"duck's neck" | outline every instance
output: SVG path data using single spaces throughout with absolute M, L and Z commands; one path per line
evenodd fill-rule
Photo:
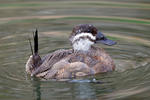
M 73 42 L 73 47 L 74 51 L 88 51 L 94 43 L 95 42 L 93 42 L 88 39 L 81 39 L 79 40 L 74 43 Z

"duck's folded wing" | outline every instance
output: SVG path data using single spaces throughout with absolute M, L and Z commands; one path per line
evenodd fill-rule
M 57 62 L 69 55 L 72 54 L 73 50 L 72 49 L 64 50 L 66 49 L 62 49 L 58 50 L 49 54 L 42 58 L 43 63 L 34 71 L 33 70 L 32 75 L 36 75 L 43 72 L 48 70 L 51 69 L 52 66 Z

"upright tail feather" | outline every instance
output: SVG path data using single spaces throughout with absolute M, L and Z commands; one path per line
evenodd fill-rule
M 31 52 L 33 56 L 33 54 L 32 44 L 30 38 L 30 36 L 28 40 L 29 40 L 29 41 Z
M 34 38 L 33 36 L 34 40 L 34 54 L 38 54 L 38 31 L 37 28 L 34 34 Z
M 38 51 L 38 33 L 37 28 L 36 30 L 33 34 L 34 44 L 34 48 L 32 48 L 32 44 L 29 36 L 29 40 L 28 38 L 31 50 L 32 55 L 31 55 L 26 64 L 26 70 L 29 74 L 33 74 L 31 73 L 34 72 L 42 63 L 41 57 L 39 56 Z

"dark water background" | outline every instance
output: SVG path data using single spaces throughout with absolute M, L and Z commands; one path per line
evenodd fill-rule
M 0 100 L 149 100 L 150 96 L 150 1 L 148 0 L 87 0 L 0 0 Z M 40 38 L 40 55 L 44 56 L 44 55 L 53 51 L 54 50 L 62 48 L 71 48 L 71 47 L 68 41 L 68 37 L 73 27 L 78 24 L 82 24 L 84 23 L 93 24 L 100 30 L 109 38 L 114 40 L 119 43 L 115 46 L 110 47 L 102 45 L 96 45 L 103 48 L 111 55 L 116 65 L 116 71 L 109 73 L 100 74 L 95 76 L 87 77 L 80 79 L 75 79 L 71 81 L 67 82 L 47 81 L 42 81 L 28 77 L 25 72 L 25 63 L 31 53 L 29 46 L 28 39 L 28 35 L 32 36 L 32 32 L 38 27 Z M 89 83 L 94 78 L 102 83 Z

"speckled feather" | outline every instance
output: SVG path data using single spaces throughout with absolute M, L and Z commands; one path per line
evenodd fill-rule
M 89 52 L 81 52 L 83 51 L 74 52 L 70 49 L 71 50 L 60 50 L 56 51 L 51 54 L 49 54 L 44 57 L 44 61 L 41 66 L 39 66 L 34 72 L 33 70 L 34 75 L 47 79 L 54 78 L 60 79 L 65 78 L 70 78 L 80 76 L 82 76 L 94 74 L 101 72 L 105 72 L 114 70 L 115 67 L 113 62 L 111 58 L 110 58 L 108 54 L 106 54 L 104 50 L 100 48 L 94 47 L 93 46 Z
M 85 24 L 81 24 L 73 28 L 70 38 L 71 44 L 72 42 L 73 49 L 64 50 L 66 49 L 56 50 L 56 51 L 46 55 L 46 56 L 41 59 L 39 55 L 37 56 L 36 57 L 37 60 L 32 59 L 35 58 L 34 55 L 30 57 L 28 61 L 27 60 L 26 69 L 27 73 L 28 73 L 37 77 L 39 77 L 47 79 L 55 78 L 56 79 L 64 79 L 72 78 L 80 76 L 91 75 L 104 72 L 113 71 L 115 68 L 115 66 L 112 59 L 111 58 L 103 49 L 96 47 L 92 46 L 95 42 L 94 43 L 95 40 L 91 37 L 95 37 L 97 33 L 97 29 L 92 25 Z M 35 67 L 33 63 L 38 63 L 38 66 Z M 73 45 L 76 44 L 75 46 Z

